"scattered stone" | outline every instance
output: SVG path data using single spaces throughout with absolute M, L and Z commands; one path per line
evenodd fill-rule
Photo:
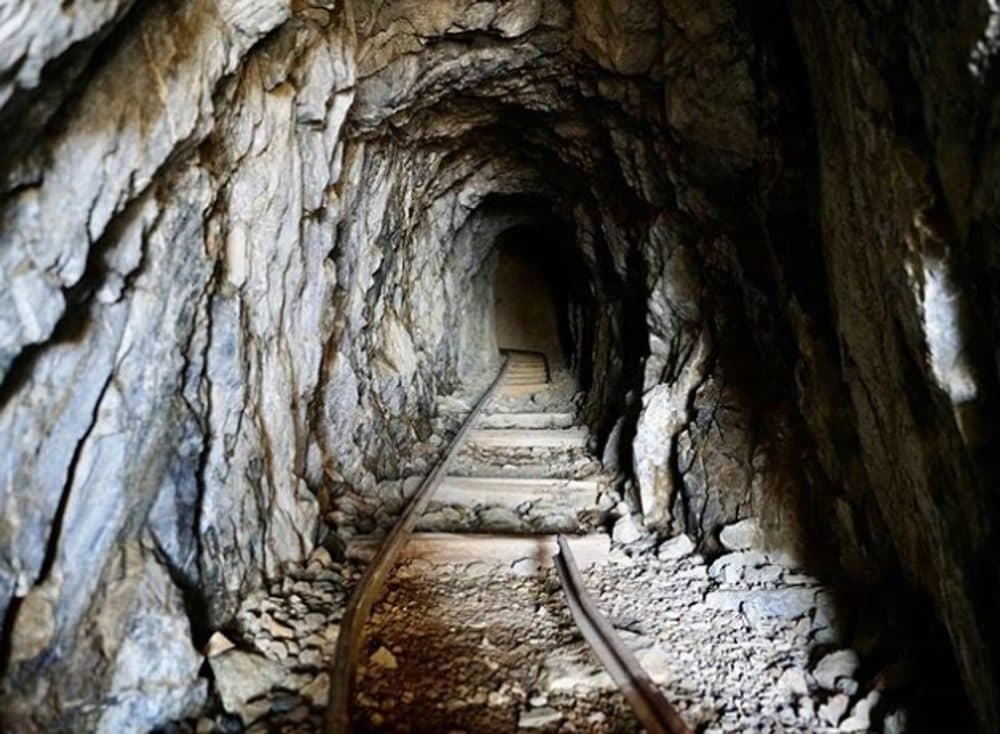
M 391 651 L 384 646 L 380 646 L 369 658 L 372 663 L 382 668 L 390 670 L 394 670 L 399 666 L 396 658 Z
M 744 578 L 747 570 L 766 564 L 767 560 L 763 553 L 756 551 L 740 551 L 722 555 L 707 568 L 709 577 L 724 584 L 732 585 Z
M 396 513 L 402 508 L 404 499 L 401 481 L 391 480 L 381 482 L 377 485 L 375 495 L 380 505 L 388 511 L 392 513 Z
M 749 592 L 741 608 L 744 615 L 753 627 L 760 628 L 762 620 L 770 619 L 781 619 L 792 620 L 807 614 L 814 606 L 814 591 L 810 589 L 793 588 L 767 589 Z
M 639 664 L 646 672 L 651 680 L 660 685 L 668 685 L 674 677 L 674 671 L 671 658 L 663 649 L 654 646 L 641 651 L 637 656 Z
M 619 500 L 612 492 L 604 491 L 599 494 L 597 507 L 602 512 L 609 512 L 618 504 Z
M 236 647 L 227 637 L 220 632 L 215 632 L 210 637 L 203 649 L 203 654 L 208 658 L 214 657 Z
M 873 690 L 855 704 L 849 717 L 841 722 L 839 729 L 846 732 L 855 732 L 868 731 L 871 725 L 871 714 L 872 710 L 879 702 L 881 698 L 881 694 L 877 691 Z
M 704 599 L 704 603 L 708 608 L 717 610 L 738 611 L 743 603 L 749 596 L 749 592 L 740 590 L 714 590 L 707 593 Z
M 834 595 L 830 592 L 821 590 L 817 595 L 816 599 L 817 607 L 813 622 L 815 627 L 814 640 L 817 644 L 837 644 L 840 640 L 840 627 Z
M 248 702 L 263 695 L 286 679 L 286 671 L 284 667 L 262 656 L 235 649 L 232 649 L 208 659 L 215 679 L 215 685 L 225 710 L 238 715 L 246 725 L 267 710 L 268 706 L 253 705 Z
M 438 398 L 438 410 L 442 412 L 455 413 L 460 415 L 468 413 L 471 409 L 470 403 L 454 395 L 449 395 Z
M 657 557 L 661 560 L 674 560 L 682 558 L 689 555 L 695 551 L 695 545 L 688 535 L 682 533 L 661 543 L 657 550 Z
M 532 729 L 541 728 L 554 723 L 561 721 L 563 717 L 561 713 L 549 707 L 542 707 L 526 711 L 521 713 L 518 722 L 518 727 L 524 729 Z
M 835 686 L 837 691 L 844 693 L 850 697 L 854 697 L 857 693 L 859 689 L 859 685 L 857 681 L 851 678 L 842 677 L 838 679 Z
M 474 562 L 467 564 L 464 569 L 465 577 L 474 579 L 488 575 L 494 571 L 494 568 L 491 564 L 480 561 L 474 561 Z
M 719 537 L 721 545 L 730 551 L 736 551 L 750 549 L 756 541 L 759 531 L 757 521 L 752 517 L 724 527 L 721 531 Z
M 322 655 L 318 650 L 312 649 L 306 649 L 301 652 L 298 657 L 298 661 L 299 665 L 309 668 L 318 668 L 322 663 Z
M 831 726 L 837 726 L 846 712 L 850 701 L 848 696 L 844 694 L 836 694 L 820 706 L 817 713 L 820 719 Z
M 320 546 L 313 551 L 309 558 L 310 564 L 315 562 L 322 567 L 328 569 L 332 568 L 333 564 L 333 561 L 329 551 L 324 547 Z
M 499 532 L 515 532 L 522 531 L 526 525 L 517 512 L 509 508 L 500 506 L 496 506 L 488 508 L 481 513 L 480 519 L 481 525 L 492 531 Z
M 415 494 L 422 484 L 424 480 L 424 476 L 419 474 L 406 477 L 403 481 L 402 488 L 403 494 L 406 499 L 410 499 Z
M 552 656 L 545 663 L 546 673 L 544 680 L 545 690 L 551 693 L 605 691 L 613 689 L 614 684 L 610 677 L 603 669 L 582 664 L 576 660 L 564 660 L 557 656 Z
M 275 639 L 286 639 L 295 637 L 295 630 L 275 620 L 268 614 L 264 614 L 260 620 L 265 630 Z
M 511 570 L 515 575 L 523 577 L 532 577 L 537 575 L 541 566 L 537 560 L 533 558 L 525 558 L 515 561 L 511 566 Z
M 852 678 L 859 664 L 858 656 L 853 650 L 845 649 L 830 653 L 821 658 L 813 669 L 812 674 L 818 685 L 827 690 L 831 691 L 836 690 L 837 679 L 844 678 Z
M 318 675 L 306 686 L 302 689 L 302 693 L 305 698 L 309 700 L 314 707 L 322 707 L 326 706 L 329 695 L 329 675 L 325 672 Z
M 785 571 L 783 567 L 773 564 L 765 564 L 760 566 L 746 567 L 743 570 L 743 578 L 748 584 L 757 585 L 776 585 L 781 579 Z
M 487 705 L 490 707 L 497 708 L 505 706 L 509 703 L 510 699 L 505 693 L 498 691 L 491 691 L 487 697 Z
M 282 661 L 288 658 L 288 648 L 281 642 L 265 638 L 255 641 L 256 646 L 268 659 Z
M 804 696 L 809 694 L 809 687 L 805 671 L 795 667 L 785 669 L 782 673 L 777 683 L 778 690 L 785 691 L 796 696 Z
M 635 542 L 641 538 L 644 534 L 640 519 L 635 515 L 630 513 L 624 515 L 617 520 L 614 526 L 612 537 L 615 543 L 628 544 Z

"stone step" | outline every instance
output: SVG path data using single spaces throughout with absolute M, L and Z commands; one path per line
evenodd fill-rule
M 545 373 L 545 362 L 511 362 L 507 364 L 507 371 L 516 370 L 540 370 Z
M 432 502 L 444 505 L 456 505 L 473 507 L 479 505 L 500 505 L 514 509 L 526 502 L 555 502 L 562 508 L 585 509 L 596 504 L 601 484 L 595 480 L 539 479 L 496 477 L 467 477 L 447 476 L 432 495 Z
M 528 395 L 548 389 L 551 384 L 543 382 L 538 382 L 529 384 L 501 384 L 499 390 L 501 394 L 509 396 L 523 396 Z
M 527 362 L 544 364 L 544 357 L 537 354 L 521 354 L 516 353 L 507 355 L 510 363 L 522 363 Z
M 578 427 L 566 429 L 475 429 L 469 432 L 467 439 L 468 443 L 483 447 L 542 448 L 586 448 L 589 436 L 586 428 Z
M 538 567 L 550 567 L 557 550 L 556 535 L 459 534 L 455 533 L 414 533 L 401 553 L 401 560 L 422 560 L 432 563 L 451 564 L 481 562 L 501 564 L 509 567 L 527 562 Z M 578 536 L 567 536 L 578 567 L 584 567 L 608 561 L 610 552 L 610 537 L 602 532 Z M 348 559 L 367 562 L 373 558 L 384 539 L 358 535 L 348 543 L 346 554 Z
M 506 374 L 503 379 L 503 383 L 508 383 L 518 381 L 547 382 L 544 371 L 525 371 L 523 372 L 515 372 Z
M 544 413 L 536 412 L 534 413 L 487 413 L 482 415 L 477 423 L 480 428 L 492 429 L 509 428 L 526 428 L 530 429 L 545 428 L 569 428 L 575 425 L 575 414 L 571 412 L 560 412 Z

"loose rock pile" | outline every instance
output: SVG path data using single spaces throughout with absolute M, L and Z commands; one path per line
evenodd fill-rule
M 832 592 L 789 565 L 789 559 L 750 548 L 735 549 L 708 565 L 685 535 L 663 542 L 655 552 L 630 558 L 619 546 L 604 563 L 583 571 L 589 589 L 655 682 L 659 683 L 690 724 L 706 734 L 746 732 L 905 732 L 905 713 L 891 704 L 903 677 L 897 666 L 863 679 L 863 662 L 852 649 L 838 647 Z M 633 732 L 639 729 L 626 704 L 582 641 L 564 605 L 562 591 L 551 568 L 524 577 L 513 569 L 481 562 L 441 565 L 416 560 L 400 564 L 372 621 L 366 661 L 359 672 L 358 723 L 376 730 L 506 732 L 518 729 L 548 732 Z M 231 633 L 214 635 L 207 650 L 219 709 L 216 715 L 178 725 L 176 732 L 318 732 L 329 683 L 325 670 L 334 649 L 345 598 L 361 569 L 333 562 L 321 548 L 306 566 L 244 602 Z
M 903 680 L 899 670 L 870 671 L 855 651 L 843 646 L 834 591 L 798 570 L 794 557 L 761 547 L 755 522 L 749 519 L 722 529 L 718 541 L 727 552 L 710 562 L 697 554 L 694 542 L 684 534 L 657 544 L 591 456 L 580 449 L 511 450 L 481 448 L 464 454 L 465 466 L 489 474 L 488 460 L 510 477 L 510 469 L 535 464 L 539 450 L 563 475 L 577 453 L 587 465 L 585 475 L 603 478 L 593 507 L 571 518 L 538 506 L 433 506 L 420 525 L 429 530 L 439 523 L 513 532 L 539 532 L 547 521 L 557 530 L 610 529 L 615 549 L 583 571 L 588 588 L 654 681 L 661 685 L 692 727 L 705 734 L 748 732 L 904 732 L 906 716 L 895 704 L 894 689 Z M 459 563 L 431 563 L 416 558 L 399 564 L 370 622 L 355 708 L 356 723 L 361 730 L 404 732 L 634 732 L 640 729 L 622 696 L 591 654 L 571 619 L 554 570 L 534 563 L 470 560 Z M 347 595 L 361 570 L 350 562 L 336 563 L 325 549 L 318 549 L 304 567 L 293 568 L 283 580 L 245 600 L 230 631 L 213 636 L 206 653 L 213 678 L 217 714 L 177 726 L 183 732 L 318 732 L 330 682 L 327 676 Z M 341 493 L 339 513 L 355 503 L 353 521 L 336 529 L 345 543 L 364 525 L 364 500 L 383 513 L 394 512 L 419 485 L 422 474 L 378 484 L 374 501 Z M 568 385 L 537 394 L 503 398 L 507 412 L 532 412 L 534 400 L 554 411 L 573 409 Z M 453 432 L 472 401 L 455 396 L 442 402 L 441 433 Z M 441 436 L 427 443 L 426 462 L 447 443 Z
M 748 548 L 735 549 L 709 564 L 695 553 L 691 539 L 681 536 L 662 543 L 656 552 L 630 558 L 620 546 L 606 562 L 583 571 L 588 587 L 648 672 L 698 731 L 715 734 L 743 732 L 904 732 L 905 714 L 891 705 L 899 671 L 888 669 L 866 681 L 860 674 L 862 662 L 853 650 L 839 647 L 832 591 L 795 569 L 787 557 Z M 528 578 L 514 575 L 509 568 L 479 562 L 443 565 L 415 561 L 401 565 L 371 623 L 371 657 L 361 672 L 357 724 L 380 730 L 406 732 L 431 731 L 506 732 L 520 728 L 541 731 L 631 732 L 640 730 L 624 701 L 580 637 L 563 602 L 563 592 L 550 568 Z
M 403 508 L 420 486 L 425 476 L 440 459 L 444 451 L 478 398 L 496 374 L 485 371 L 473 375 L 457 393 L 439 399 L 437 415 L 431 421 L 432 434 L 423 441 L 414 444 L 410 447 L 399 477 L 372 478 L 369 485 L 355 487 L 335 475 L 328 475 L 328 485 L 323 492 L 324 518 L 343 546 L 358 534 L 382 534 L 393 526 Z
M 320 548 L 312 554 L 306 567 L 293 567 L 282 580 L 246 599 L 238 612 L 234 629 L 212 635 L 205 652 L 214 682 L 216 715 L 178 724 L 173 730 L 179 733 L 240 732 L 258 733 L 309 734 L 320 730 L 322 714 L 327 702 L 329 677 L 326 671 L 332 660 L 347 595 L 362 570 L 351 565 L 333 562 L 327 550 Z

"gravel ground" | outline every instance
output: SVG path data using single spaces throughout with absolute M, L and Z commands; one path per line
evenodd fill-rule
M 794 568 L 793 559 L 759 549 L 753 520 L 724 529 L 721 541 L 730 552 L 707 564 L 684 535 L 659 544 L 643 532 L 600 464 L 584 450 L 465 449 L 453 472 L 458 475 L 598 477 L 602 487 L 594 507 L 571 517 L 529 506 L 510 508 L 434 506 L 422 526 L 433 529 L 437 521 L 475 531 L 505 524 L 513 531 L 613 529 L 614 546 L 608 558 L 582 571 L 588 587 L 639 660 L 694 729 L 702 734 L 868 731 L 903 734 L 906 719 L 895 703 L 902 676 L 892 669 L 873 671 L 851 650 L 840 647 L 833 592 Z M 491 734 L 505 732 L 637 732 L 641 728 L 575 628 L 553 569 L 525 573 L 523 567 L 470 560 L 459 564 L 433 564 L 416 559 L 398 565 L 369 624 L 354 713 L 358 731 Z M 214 714 L 167 729 L 180 732 L 318 732 L 329 686 L 327 674 L 345 601 L 361 571 L 355 564 L 334 562 L 327 550 L 319 549 L 305 566 L 292 568 L 284 579 L 245 599 L 233 628 L 213 637 L 206 652 L 213 677 Z M 351 520 L 338 528 L 347 541 L 358 527 L 386 527 L 422 479 L 416 475 L 377 484 L 376 498 L 342 494 L 336 511 Z M 575 397 L 568 373 L 556 372 L 553 386 L 537 395 L 497 398 L 489 410 L 509 412 L 574 412 Z M 424 460 L 429 467 L 491 376 L 483 375 L 466 392 L 442 399 L 437 434 L 427 442 Z
M 871 731 L 867 713 L 881 698 L 883 692 L 863 689 L 854 678 L 858 656 L 836 646 L 827 592 L 813 580 L 776 563 L 761 552 L 745 551 L 728 554 L 709 566 L 697 555 L 659 559 L 650 555 L 634 560 L 617 551 L 608 562 L 583 571 L 589 589 L 646 669 L 695 729 L 706 734 L 737 732 Z M 356 723 L 365 730 L 401 732 L 507 732 L 525 728 L 543 732 L 631 732 L 640 730 L 625 703 L 576 631 L 553 570 L 542 570 L 537 577 L 521 578 L 485 564 L 431 566 L 418 562 L 400 566 L 370 624 L 369 661 L 361 670 Z

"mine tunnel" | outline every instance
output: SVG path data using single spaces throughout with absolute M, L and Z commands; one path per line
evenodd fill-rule
M 16 733 L 407 732 L 1000 732 L 999 399 L 1000 391 L 1000 103 L 996 64 L 1000 16 L 986 0 L 830 1 L 536 0 L 108 0 L 102 3 L 14 0 L 0 14 L 0 731 Z
M 507 230 L 498 238 L 494 282 L 494 309 L 497 344 L 499 349 L 538 352 L 548 360 L 562 364 L 572 351 L 572 334 L 569 327 L 568 287 L 560 270 L 561 254 L 546 240 L 543 232 L 526 227 Z

